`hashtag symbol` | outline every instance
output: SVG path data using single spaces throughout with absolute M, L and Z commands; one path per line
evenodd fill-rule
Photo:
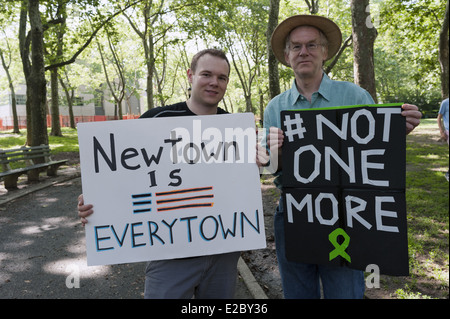
M 304 120 L 300 117 L 300 114 L 296 113 L 294 119 L 292 119 L 290 115 L 285 115 L 284 125 L 286 128 L 285 134 L 288 138 L 289 142 L 293 142 L 294 140 L 294 136 L 297 135 L 299 139 L 303 139 L 303 134 L 304 132 L 305 134 L 306 130 L 302 125 Z

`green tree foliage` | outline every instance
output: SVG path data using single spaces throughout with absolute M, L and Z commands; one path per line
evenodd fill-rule
M 440 87 L 441 83 L 439 61 L 439 34 L 445 11 L 446 0 L 432 0 L 410 1 L 386 0 L 379 3 L 379 38 L 376 43 L 376 51 L 375 55 L 376 65 L 377 88 L 382 101 L 406 101 L 418 105 L 426 113 L 432 113 L 438 110 L 441 98 Z
M 43 31 L 42 35 L 46 81 L 50 81 L 50 71 L 55 68 L 69 92 L 83 86 L 85 90 L 96 92 L 107 88 L 105 69 L 112 76 L 113 64 L 120 65 L 125 89 L 124 101 L 132 95 L 139 97 L 148 95 L 147 104 L 140 109 L 173 103 L 187 98 L 186 70 L 192 57 L 198 50 L 208 47 L 217 47 L 226 51 L 232 64 L 231 82 L 223 103 L 230 112 L 250 111 L 260 116 L 270 99 L 269 84 L 267 33 L 270 7 L 278 6 L 278 22 L 294 14 L 318 14 L 333 19 L 341 28 L 345 45 L 337 61 L 328 61 L 325 67 L 329 76 L 336 80 L 354 81 L 351 13 L 349 0 L 324 1 L 288 0 L 238 0 L 218 1 L 196 0 L 120 0 L 111 2 L 98 0 L 49 0 L 38 2 Z M 391 102 L 400 101 L 416 104 L 423 110 L 432 112 L 437 110 L 441 96 L 441 84 L 439 58 L 439 38 L 447 0 L 371 0 L 370 5 L 370 15 L 378 33 L 374 47 L 376 90 L 379 102 Z M 0 19 L 4 32 L 0 34 L 0 49 L 6 50 L 7 43 L 18 43 L 11 40 L 18 31 L 21 3 L 28 4 L 27 0 L 7 0 L 0 9 Z M 293 74 L 291 69 L 278 65 L 280 92 L 292 86 Z M 14 84 L 24 83 L 27 70 L 19 71 L 15 68 L 10 68 Z M 20 54 L 14 54 L 10 65 L 22 65 Z M 25 46 L 30 23 L 22 34 L 21 49 Z M 8 90 L 8 81 L 1 79 L 1 90 Z M 103 68 L 99 48 L 104 52 L 105 68 Z M 44 93 L 48 102 L 50 98 L 50 91 Z M 109 42 L 106 31 L 110 33 Z

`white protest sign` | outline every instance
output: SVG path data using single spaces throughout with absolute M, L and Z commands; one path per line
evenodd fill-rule
M 86 226 L 87 265 L 100 265 L 180 258 L 265 248 L 266 244 L 259 173 L 255 160 L 256 137 L 253 113 L 204 116 L 174 117 L 78 124 L 82 185 L 85 203 L 94 204 L 94 213 Z

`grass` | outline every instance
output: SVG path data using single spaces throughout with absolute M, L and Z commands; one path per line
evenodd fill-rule
M 49 144 L 51 151 L 52 157 L 54 160 L 53 155 L 64 152 L 79 152 L 78 137 L 76 129 L 66 128 L 62 128 L 63 137 L 51 136 L 49 135 Z M 21 130 L 21 134 L 12 134 L 8 132 L 4 131 L 0 131 L 0 149 L 9 149 L 20 148 L 26 144 L 26 130 Z M 26 165 L 24 161 L 10 163 L 10 167 L 14 169 L 16 168 L 25 167 Z M 2 167 L 0 167 L 0 171 L 3 171 Z
M 49 136 L 49 142 L 50 148 L 53 153 L 68 152 L 79 152 L 77 130 L 69 128 L 62 128 L 63 137 Z M 0 149 L 8 149 L 17 148 L 25 145 L 26 141 L 26 130 L 21 130 L 21 134 L 11 134 L 4 131 L 0 133 Z
M 439 132 L 436 119 L 424 119 L 421 124 L 407 139 L 407 152 L 406 195 L 408 219 L 408 235 L 410 262 L 410 275 L 406 283 L 396 291 L 398 297 L 412 296 L 423 298 L 448 298 L 449 286 L 449 185 L 443 174 L 449 170 L 449 151 L 447 143 L 439 141 Z
M 434 298 L 449 298 L 449 184 L 444 176 L 449 167 L 449 152 L 447 144 L 439 140 L 439 134 L 436 119 L 423 119 L 419 127 L 407 137 L 407 150 L 406 195 L 408 219 L 408 233 L 410 264 L 410 277 L 399 277 L 381 276 L 381 287 L 377 289 L 367 289 L 366 294 L 371 298 L 425 299 Z M 54 153 L 63 152 L 78 152 L 78 145 L 77 130 L 63 128 L 63 137 L 57 137 L 49 136 L 49 144 Z M 0 132 L 0 148 L 16 148 L 25 144 L 26 135 L 13 135 L 6 132 Z
M 420 124 L 407 138 L 406 164 L 406 192 L 408 235 L 409 265 L 410 275 L 406 277 L 381 276 L 381 289 L 367 289 L 366 294 L 371 298 L 422 299 L 449 299 L 449 184 L 445 178 L 445 173 L 449 168 L 449 151 L 447 143 L 439 140 L 440 137 L 436 119 L 423 119 Z

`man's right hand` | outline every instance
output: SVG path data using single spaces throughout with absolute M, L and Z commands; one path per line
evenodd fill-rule
M 93 214 L 93 205 L 87 204 L 89 205 L 85 205 L 84 202 L 83 194 L 80 194 L 78 198 L 78 207 L 77 205 L 78 211 L 78 216 L 80 217 L 82 225 L 85 226 L 85 225 L 88 221 L 86 218 L 91 215 Z

